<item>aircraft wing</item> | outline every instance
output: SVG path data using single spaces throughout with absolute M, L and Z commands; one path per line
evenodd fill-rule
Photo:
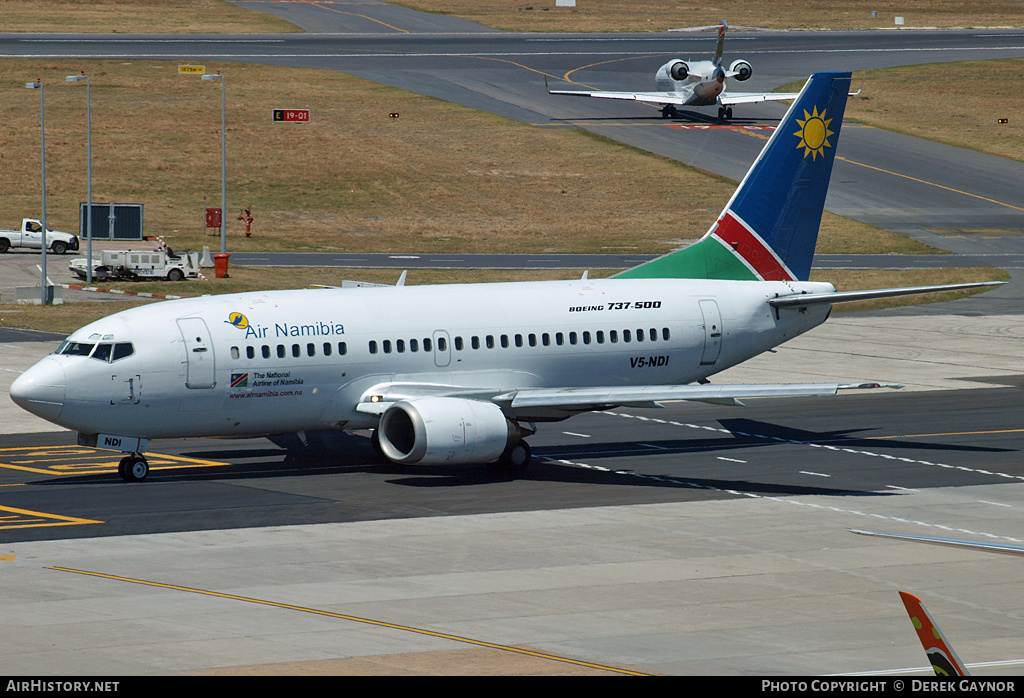
M 365 392 L 357 408 L 358 412 L 381 414 L 397 401 L 428 397 L 449 397 L 492 402 L 502 407 L 516 419 L 560 419 L 576 413 L 619 406 L 660 407 L 659 402 L 684 401 L 701 401 L 716 404 L 741 405 L 740 399 L 832 395 L 843 389 L 901 388 L 901 384 L 866 382 L 867 383 L 691 385 L 612 386 L 573 388 L 528 388 L 505 391 L 481 388 L 464 388 L 448 385 L 406 383 L 380 384 Z
M 847 529 L 854 533 L 867 536 L 872 536 L 958 548 L 978 551 L 1004 554 L 1016 556 L 1024 556 L 1024 546 L 1005 543 L 988 542 L 902 534 L 898 534 L 854 529 Z
M 549 90 L 549 94 L 625 100 L 663 104 L 685 105 L 687 97 L 671 92 L 625 92 L 603 91 L 575 91 Z
M 800 93 L 754 93 L 726 92 L 719 95 L 718 101 L 721 105 L 728 106 L 736 104 L 755 103 L 768 101 L 789 100 L 796 99 Z

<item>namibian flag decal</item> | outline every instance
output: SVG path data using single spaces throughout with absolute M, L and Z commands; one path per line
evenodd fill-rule
M 232 373 L 231 376 L 230 386 L 233 388 L 248 387 L 248 380 L 249 376 L 248 373 Z

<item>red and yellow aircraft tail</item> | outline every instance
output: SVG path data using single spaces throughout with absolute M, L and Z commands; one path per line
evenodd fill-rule
M 924 607 L 920 599 L 911 594 L 901 591 L 899 593 L 936 675 L 945 677 L 960 676 L 970 676 L 969 672 L 946 640 L 944 636 Z

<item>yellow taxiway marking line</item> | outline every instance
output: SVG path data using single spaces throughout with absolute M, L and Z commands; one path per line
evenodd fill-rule
M 1024 207 L 1016 206 L 986 197 L 921 179 L 851 160 L 836 155 L 836 160 L 841 160 L 845 162 L 906 179 L 956 193 L 1020 211 L 1024 211 Z
M 640 672 L 562 657 L 533 650 L 493 643 L 435 631 L 311 608 L 201 589 L 162 583 L 63 567 L 54 566 L 47 569 L 78 574 L 153 587 L 197 594 L 306 613 L 449 640 L 462 643 L 499 650 L 621 674 L 640 676 L 647 675 Z
M 0 529 L 8 529 L 42 527 L 48 527 L 105 523 L 101 521 L 71 517 L 0 506 Z M 12 515 L 4 515 L 4 512 L 10 512 Z
M 395 30 L 402 33 L 407 34 L 411 33 L 410 31 L 402 29 L 373 18 L 366 15 L 352 12 L 348 12 L 328 7 L 314 0 L 306 0 L 306 4 L 310 4 L 325 10 L 327 10 L 341 14 L 345 14 L 358 17 L 377 23 Z
M 979 431 L 952 432 L 938 433 L 901 435 L 881 436 L 867 437 L 865 438 L 878 440 L 889 439 L 918 438 L 946 436 L 973 435 L 993 434 L 1014 433 L 1024 432 L 1024 428 L 1016 429 L 993 430 Z
M 68 446 L 0 448 L 0 468 L 43 474 L 100 474 L 117 470 L 118 464 L 123 454 L 73 445 Z M 151 454 L 147 456 L 151 469 L 160 469 L 174 466 L 211 467 L 228 465 L 222 462 L 159 454 Z M 49 464 L 42 467 L 35 464 Z

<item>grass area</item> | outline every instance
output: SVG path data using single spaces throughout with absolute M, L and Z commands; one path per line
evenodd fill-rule
M 733 26 L 751 26 L 768 28 L 839 29 L 894 28 L 896 15 L 904 17 L 906 28 L 937 27 L 977 27 L 1024 26 L 1024 4 L 1016 0 L 973 0 L 969 3 L 935 0 L 719 0 L 710 5 L 697 3 L 680 3 L 675 0 L 577 0 L 575 8 L 555 7 L 555 0 L 521 0 L 511 3 L 506 0 L 398 0 L 399 4 L 418 10 L 455 16 L 498 29 L 513 31 L 556 32 L 661 32 L 669 29 L 714 24 L 723 17 Z M 871 11 L 877 11 L 877 18 L 871 18 Z
M 220 0 L 0 0 L 0 32 L 71 33 L 89 32 L 118 33 L 281 33 L 300 31 L 296 26 L 270 14 L 243 9 Z
M 857 72 L 854 76 L 853 85 L 865 84 L 860 96 L 849 99 L 846 117 L 872 126 L 1018 160 L 1024 160 L 1024 101 L 1020 90 L 1012 87 L 1024 84 L 1024 58 L 908 66 Z M 988 88 L 980 101 L 965 91 L 965 84 L 952 76 L 978 76 Z M 1000 118 L 1008 118 L 1008 124 L 997 123 Z
M 153 282 L 103 284 L 103 286 L 141 292 L 169 293 L 190 297 L 202 295 L 310 287 L 314 284 L 339 285 L 345 278 L 386 284 L 396 282 L 400 272 L 389 269 L 340 269 L 336 268 L 274 269 L 231 266 L 229 278 L 173 284 Z M 1010 277 L 1006 270 L 988 268 L 959 269 L 885 270 L 827 270 L 812 272 L 812 281 L 831 281 L 839 291 L 995 280 L 1004 281 Z M 0 327 L 13 327 L 71 334 L 74 330 L 98 319 L 142 303 L 162 301 L 128 300 L 67 303 L 48 307 L 29 305 L 0 304 Z M 412 270 L 407 277 L 407 285 L 520 281 L 579 278 L 584 270 Z M 923 295 L 867 302 L 836 305 L 837 311 L 867 310 L 954 300 L 982 291 L 968 291 Z M 597 270 L 589 273 L 590 278 L 602 278 L 614 274 L 615 270 Z
M 331 71 L 245 64 L 206 64 L 207 72 L 222 70 L 226 76 L 228 165 L 227 227 L 230 251 L 325 250 L 395 252 L 667 252 L 705 233 L 735 188 L 734 182 L 576 129 L 542 129 Z M 23 89 L 26 81 L 40 79 L 46 84 L 47 208 L 51 228 L 78 233 L 78 207 L 86 195 L 85 87 L 65 82 L 65 76 L 85 71 L 92 79 L 93 201 L 145 204 L 145 234 L 163 236 L 175 250 L 219 248 L 219 240 L 204 231 L 204 208 L 220 203 L 220 84 L 177 73 L 176 63 L 154 61 L 8 60 L 2 64 L 11 82 L 0 86 L 0 152 L 8 166 L 0 186 L 0 226 L 16 227 L 24 216 L 39 216 L 39 92 Z M 826 216 L 819 248 L 820 252 L 930 251 L 907 238 L 838 217 Z M 310 124 L 274 124 L 272 108 L 310 108 Z M 253 210 L 253 238 L 244 238 L 244 224 L 234 218 L 243 207 Z

